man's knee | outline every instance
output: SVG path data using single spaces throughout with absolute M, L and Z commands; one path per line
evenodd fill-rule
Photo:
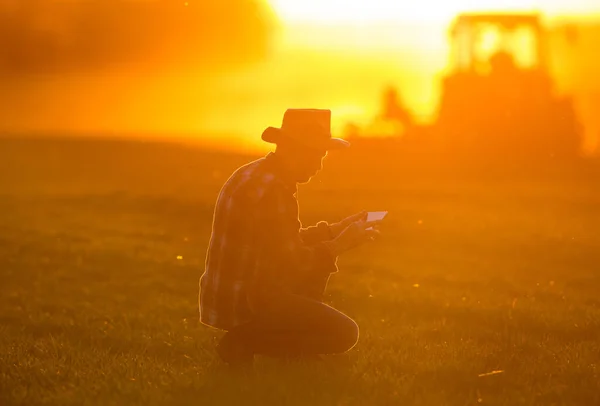
M 359 338 L 359 328 L 355 321 L 348 317 L 343 315 L 338 322 L 336 326 L 336 353 L 344 353 L 348 351 L 354 347 L 357 343 Z

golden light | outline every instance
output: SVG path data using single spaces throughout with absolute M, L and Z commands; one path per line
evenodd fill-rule
M 446 22 L 452 19 L 456 14 L 466 11 L 498 11 L 535 10 L 548 6 L 555 10 L 560 1 L 513 0 L 423 0 L 416 2 L 403 2 L 396 0 L 272 0 L 272 4 L 278 14 L 285 22 L 308 22 L 329 24 L 344 23 L 359 24 L 388 21 L 411 22 Z
M 389 21 L 414 23 L 425 22 L 447 23 L 459 13 L 493 11 L 505 12 L 528 11 L 540 11 L 551 16 L 568 15 L 589 15 L 591 11 L 600 12 L 600 4 L 593 0 L 429 0 L 411 1 L 389 0 L 268 0 L 273 7 L 275 11 L 284 22 L 308 22 L 324 24 L 365 24 Z

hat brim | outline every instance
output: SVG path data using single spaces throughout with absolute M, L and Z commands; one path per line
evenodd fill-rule
M 297 137 L 284 131 L 281 128 L 269 127 L 262 133 L 262 140 L 266 142 L 276 144 L 285 138 L 292 139 L 308 147 L 321 148 L 328 150 L 344 149 L 350 146 L 349 142 L 340 138 L 331 138 L 316 142 L 301 137 Z

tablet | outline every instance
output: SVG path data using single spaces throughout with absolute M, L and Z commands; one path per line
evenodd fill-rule
M 388 211 L 375 211 L 373 212 L 368 212 L 367 221 L 367 222 L 381 220 L 388 214 Z
M 376 211 L 374 212 L 368 212 L 367 221 L 367 222 L 381 220 L 387 215 L 388 211 Z M 371 231 L 372 227 L 370 227 L 366 229 Z

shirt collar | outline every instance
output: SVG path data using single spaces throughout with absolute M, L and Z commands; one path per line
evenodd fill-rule
M 264 158 L 269 164 L 274 174 L 284 185 L 288 189 L 293 193 L 296 194 L 297 190 L 297 182 L 293 178 L 290 172 L 286 167 L 279 156 L 275 153 L 271 152 Z

